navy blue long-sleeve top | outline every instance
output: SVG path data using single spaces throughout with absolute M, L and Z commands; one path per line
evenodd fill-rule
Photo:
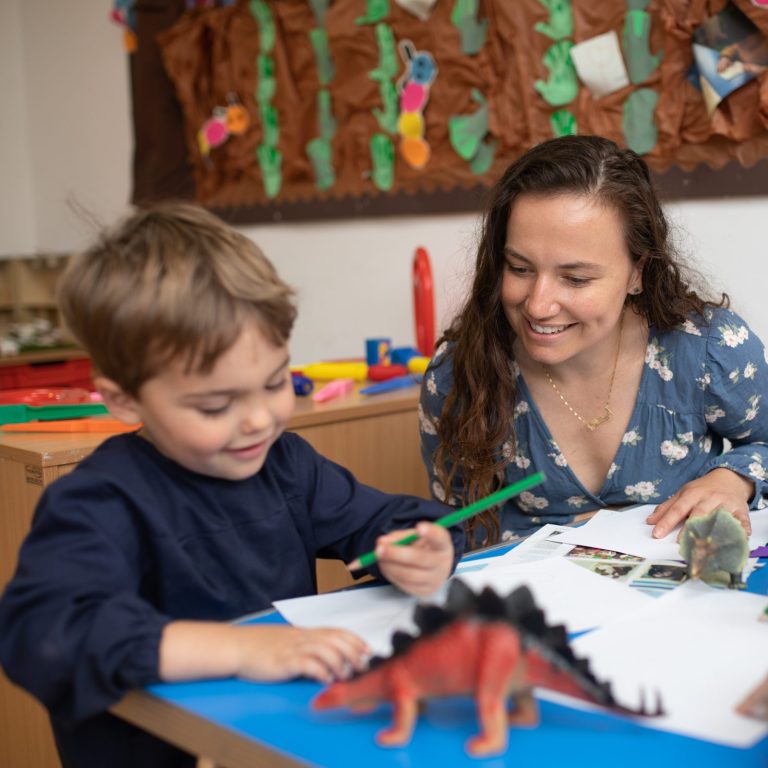
M 301 437 L 287 432 L 274 444 L 260 473 L 241 481 L 219 479 L 189 471 L 159 453 L 151 443 L 133 433 L 109 439 L 71 473 L 47 487 L 35 513 L 32 528 L 21 549 L 17 569 L 0 602 L 0 661 L 8 677 L 40 699 L 49 711 L 60 751 L 67 767 L 187 765 L 188 759 L 104 712 L 127 691 L 158 681 L 158 650 L 163 627 L 172 620 L 228 620 L 269 607 L 274 600 L 315 593 L 315 557 L 329 557 L 348 561 L 373 548 L 377 535 L 441 516 L 447 510 L 440 504 L 413 497 L 386 494 L 357 482 L 347 470 L 322 457 Z M 464 548 L 463 532 L 451 529 L 457 560 Z

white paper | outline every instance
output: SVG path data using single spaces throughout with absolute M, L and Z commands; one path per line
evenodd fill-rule
M 617 35 L 614 30 L 597 36 L 573 46 L 570 50 L 570 55 L 578 75 L 596 99 L 629 85 L 629 80 L 621 52 Z
M 654 539 L 651 534 L 653 526 L 646 523 L 646 518 L 656 509 L 652 504 L 615 511 L 601 510 L 583 526 L 569 529 L 558 536 L 558 540 L 567 543 L 606 549 L 656 560 L 681 560 L 676 539 L 680 529 L 680 525 L 663 539 Z M 762 545 L 768 541 L 768 508 L 749 513 L 753 531 L 749 538 L 750 550 Z
M 768 597 L 730 590 L 715 589 L 699 582 L 686 582 L 681 587 L 649 603 L 641 610 L 576 639 L 572 644 L 577 655 L 587 658 L 596 677 L 610 682 L 616 699 L 627 706 L 637 706 L 641 690 L 650 705 L 658 691 L 666 713 L 664 717 L 639 720 L 643 725 L 735 747 L 749 747 L 768 733 L 768 724 L 735 713 L 735 707 L 768 672 L 768 622 L 757 620 L 768 603 Z
M 598 626 L 606 620 L 636 610 L 652 598 L 625 585 L 597 575 L 561 558 L 555 557 L 544 560 L 509 565 L 464 572 L 456 576 L 477 592 L 489 585 L 503 596 L 524 583 L 532 590 L 536 604 L 544 611 L 548 624 L 565 624 L 568 632 L 578 632 Z M 390 586 L 378 586 L 307 597 L 276 601 L 273 605 L 290 624 L 302 627 L 338 627 L 354 632 L 366 641 L 376 654 L 383 655 L 391 651 L 391 635 L 398 630 L 416 633 L 412 615 L 418 600 Z M 447 587 L 425 602 L 444 603 Z

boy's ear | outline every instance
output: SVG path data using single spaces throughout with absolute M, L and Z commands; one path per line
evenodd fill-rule
M 138 424 L 142 421 L 138 403 L 135 398 L 125 393 L 117 383 L 103 376 L 96 376 L 94 380 L 94 386 L 102 397 L 105 405 L 114 417 L 129 425 Z

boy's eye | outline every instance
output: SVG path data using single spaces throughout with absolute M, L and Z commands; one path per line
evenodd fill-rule
M 223 414 L 227 411 L 229 407 L 229 403 L 215 406 L 197 406 L 197 409 L 202 415 L 211 417 Z
M 276 382 L 271 383 L 266 385 L 267 391 L 273 392 L 281 390 L 287 385 L 288 379 L 284 378 Z

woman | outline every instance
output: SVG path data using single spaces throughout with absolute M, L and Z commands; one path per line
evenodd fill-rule
M 749 531 L 749 510 L 765 505 L 768 492 L 768 364 L 762 343 L 728 307 L 728 296 L 707 297 L 687 277 L 668 240 L 668 226 L 645 163 L 635 153 L 599 136 L 574 136 L 550 140 L 534 147 L 510 166 L 495 187 L 484 219 L 472 289 L 464 307 L 440 341 L 423 383 L 420 412 L 422 452 L 435 496 L 459 506 L 540 469 L 546 473 L 546 484 L 472 520 L 469 532 L 475 547 L 531 531 L 545 523 L 568 523 L 580 511 L 641 502 L 659 505 L 648 519 L 655 537 L 663 537 L 684 519 L 724 505 Z M 733 446 L 724 453 L 724 438 Z

